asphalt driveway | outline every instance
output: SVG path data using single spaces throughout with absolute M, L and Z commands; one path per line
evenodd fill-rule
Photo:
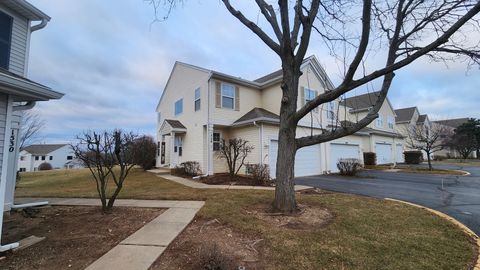
M 360 173 L 359 177 L 345 177 L 333 175 L 328 176 L 324 175 L 317 176 L 303 177 L 296 179 L 297 184 L 307 185 L 317 187 L 326 190 L 369 196 L 377 198 L 390 198 L 402 200 L 422 205 L 445 213 L 455 218 L 480 235 L 480 167 L 465 167 L 454 165 L 435 165 L 439 168 L 460 169 L 470 172 L 471 176 L 454 176 L 402 173 L 397 173 L 378 171 L 367 171 Z

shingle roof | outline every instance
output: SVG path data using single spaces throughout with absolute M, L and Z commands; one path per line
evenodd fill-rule
M 341 105 L 346 106 L 353 109 L 354 110 L 358 110 L 367 109 L 373 106 L 377 100 L 378 99 L 379 91 L 375 92 L 373 92 L 347 98 L 340 103 Z
M 180 121 L 176 120 L 166 119 L 165 121 L 173 128 L 186 129 L 186 128 Z
M 258 120 L 275 121 L 279 121 L 279 116 L 276 114 L 266 110 L 262 108 L 258 108 L 256 107 L 235 121 L 234 124 Z
M 427 117 L 427 116 L 428 115 L 425 114 L 421 115 L 418 117 L 417 124 L 424 123 Z
M 407 108 L 404 108 L 395 110 L 395 114 L 397 115 L 395 119 L 396 123 L 410 121 L 412 118 L 416 109 L 418 109 L 415 107 L 411 107 Z
M 280 69 L 273 72 L 261 77 L 254 80 L 254 82 L 262 84 L 269 81 L 279 77 L 283 76 L 283 72 L 282 69 Z M 312 56 L 309 56 L 303 60 L 302 65 L 309 61 Z
M 454 119 L 449 119 L 445 120 L 435 121 L 433 122 L 448 126 L 455 128 L 456 128 L 461 125 L 467 122 L 468 122 L 469 118 L 458 118 Z
M 35 144 L 22 148 L 21 150 L 27 151 L 29 153 L 35 155 L 45 155 L 50 153 L 58 149 L 67 145 L 68 144 Z

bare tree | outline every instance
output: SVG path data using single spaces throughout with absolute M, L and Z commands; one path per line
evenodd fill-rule
M 450 137 L 450 129 L 443 125 L 433 123 L 429 126 L 423 125 L 413 125 L 407 128 L 407 132 L 406 143 L 408 147 L 414 149 L 426 152 L 429 170 L 432 170 L 431 157 L 433 153 L 443 150 L 447 145 L 447 138 Z
M 479 24 L 477 15 L 480 11 L 480 2 L 475 0 L 389 0 L 385 1 L 375 0 L 352 1 L 340 0 L 318 0 L 302 1 L 278 0 L 276 5 L 264 0 L 255 0 L 256 5 L 265 20 L 260 23 L 258 18 L 249 19 L 228 0 L 222 0 L 227 10 L 245 26 L 261 39 L 269 48 L 279 56 L 282 64 L 283 78 L 281 83 L 282 93 L 280 116 L 279 136 L 274 207 L 285 213 L 292 213 L 298 211 L 294 191 L 294 171 L 295 155 L 298 149 L 307 146 L 326 142 L 352 134 L 362 129 L 378 117 L 378 112 L 386 97 L 395 76 L 394 72 L 425 56 L 435 61 L 445 61 L 463 58 L 470 60 L 470 64 L 480 64 L 480 54 L 477 36 L 468 33 L 479 33 Z M 377 99 L 364 117 L 352 125 L 326 130 L 320 134 L 297 138 L 296 131 L 298 122 L 318 106 L 335 100 L 357 88 L 366 86 L 377 81 L 380 85 Z M 328 85 L 328 89 L 298 109 L 298 99 L 299 79 L 302 74 L 301 67 L 311 40 L 312 33 L 318 34 L 322 45 L 342 64 L 344 71 L 343 77 L 338 86 Z M 166 7 L 167 14 L 164 19 L 181 0 L 150 0 L 156 10 L 161 6 Z M 261 29 L 265 22 L 269 29 Z
M 218 152 L 218 158 L 225 159 L 227 163 L 230 176 L 236 176 L 244 164 L 245 160 L 248 155 L 254 148 L 249 142 L 243 139 L 239 138 L 235 138 L 233 139 L 229 139 L 227 143 L 223 139 Z
M 111 132 L 99 132 L 91 131 L 85 132 L 77 137 L 78 142 L 71 146 L 77 158 L 83 162 L 86 167 L 90 170 L 96 185 L 96 189 L 102 204 L 102 209 L 103 213 L 110 213 L 116 199 L 119 194 L 130 171 L 134 166 L 133 160 L 132 145 L 137 137 L 137 135 L 130 133 L 126 133 L 121 130 L 115 130 Z M 112 188 L 108 185 L 112 180 L 115 186 Z
M 22 111 L 22 117 L 20 127 L 20 132 L 19 149 L 20 149 L 33 143 L 36 137 L 39 133 L 45 126 L 45 121 L 36 113 L 30 110 Z

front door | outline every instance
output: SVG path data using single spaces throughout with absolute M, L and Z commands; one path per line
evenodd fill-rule
M 174 138 L 173 157 L 172 163 L 174 167 L 178 165 L 180 162 L 180 158 L 182 155 L 183 149 L 182 145 L 183 141 L 183 139 L 181 136 L 177 135 Z

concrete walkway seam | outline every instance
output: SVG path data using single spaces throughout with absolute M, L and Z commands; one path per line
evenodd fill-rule
M 473 238 L 477 246 L 477 259 L 475 264 L 473 270 L 480 270 L 480 239 L 477 234 L 467 227 L 465 225 L 454 218 L 446 214 L 436 210 L 417 204 L 412 203 L 405 201 L 389 198 L 385 198 L 385 200 L 401 203 L 426 210 L 450 222 L 460 228 L 464 233 Z

